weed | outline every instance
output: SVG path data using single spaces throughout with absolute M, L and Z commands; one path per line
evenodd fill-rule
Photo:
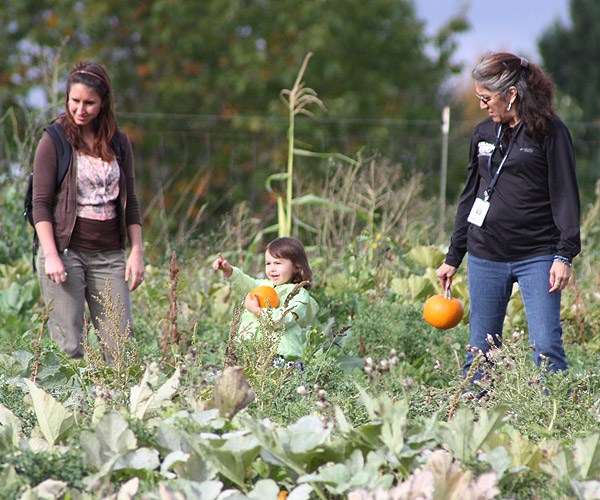
M 138 363 L 137 354 L 135 346 L 131 340 L 131 326 L 129 321 L 125 322 L 125 307 L 120 298 L 120 294 L 113 294 L 108 278 L 105 283 L 105 288 L 94 299 L 98 301 L 104 313 L 104 317 L 96 317 L 103 333 L 98 332 L 98 347 L 97 351 L 90 343 L 88 333 L 89 325 L 88 319 L 84 328 L 83 343 L 84 352 L 87 357 L 90 370 L 97 383 L 109 387 L 124 389 L 131 382 L 132 370 Z
M 278 324 L 273 315 L 273 309 L 265 308 L 259 318 L 258 329 L 254 331 L 248 331 L 244 327 L 234 334 L 237 345 L 235 349 L 235 356 L 246 372 L 249 383 L 256 393 L 258 406 L 261 411 L 266 411 L 270 406 L 274 398 L 285 379 L 286 369 L 280 370 L 274 368 L 274 363 L 277 356 L 277 350 L 285 329 L 278 328 Z
M 456 411 L 459 405 L 461 396 L 469 394 L 468 389 L 472 379 L 479 369 L 483 358 L 483 353 L 480 351 L 474 353 L 474 358 L 467 374 L 463 381 L 455 392 L 448 412 L 447 422 L 450 422 Z
M 162 350 L 166 357 L 170 353 L 181 353 L 185 351 L 189 342 L 181 332 L 178 325 L 178 289 L 180 269 L 176 262 L 176 252 L 173 250 L 169 272 L 169 283 L 167 321 L 163 334 L 161 344 Z
M 70 486 L 82 490 L 84 486 L 82 480 L 92 472 L 91 468 L 85 464 L 80 450 L 72 447 L 66 447 L 56 450 L 38 451 L 23 449 L 4 456 L 2 462 L 6 464 L 11 464 L 20 476 L 27 479 L 29 485 L 34 486 L 49 478 L 66 482 Z
M 49 319 L 49 315 L 52 304 L 53 299 L 51 299 L 49 303 L 43 308 L 41 320 L 41 325 L 38 331 L 38 335 L 36 339 L 32 340 L 31 344 L 33 348 L 33 359 L 31 371 L 31 379 L 34 383 L 36 381 L 41 361 L 40 362 L 42 339 Z
M 484 407 L 492 407 L 505 404 L 511 408 L 510 415 L 512 423 L 520 432 L 534 440 L 577 434 L 580 425 L 586 427 L 593 424 L 593 411 L 584 411 L 595 405 L 586 388 L 586 377 L 574 377 L 567 371 L 554 372 L 548 369 L 545 361 L 538 367 L 531 361 L 531 349 L 524 331 L 518 331 L 504 338 L 501 346 L 492 346 L 485 357 L 492 362 L 487 365 L 479 386 L 486 395 L 479 399 L 477 404 Z M 579 422 L 575 427 L 574 422 Z

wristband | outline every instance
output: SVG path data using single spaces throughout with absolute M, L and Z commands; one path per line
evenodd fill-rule
M 570 267 L 572 267 L 572 265 L 571 261 L 567 258 L 559 255 L 555 255 L 554 258 L 554 262 L 559 262 L 567 265 Z

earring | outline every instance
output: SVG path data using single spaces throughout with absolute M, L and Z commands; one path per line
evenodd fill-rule
M 506 111 L 510 111 L 512 106 L 512 101 L 510 101 L 506 109 Z

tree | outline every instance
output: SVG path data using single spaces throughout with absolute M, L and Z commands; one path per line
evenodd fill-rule
M 360 137 L 350 147 L 357 152 L 370 124 L 353 119 L 439 120 L 441 105 L 441 88 L 448 77 L 459 70 L 449 62 L 456 47 L 454 37 L 468 27 L 462 14 L 452 19 L 431 39 L 425 35 L 424 24 L 416 19 L 413 0 L 231 0 L 4 0 L 0 7 L 0 51 L 11 55 L 0 69 L 0 108 L 13 105 L 34 89 L 45 88 L 47 99 L 55 99 L 57 112 L 62 109 L 61 84 L 70 66 L 81 58 L 93 58 L 106 64 L 114 84 L 119 120 L 133 138 L 144 206 L 152 206 L 157 195 L 163 196 L 171 225 L 199 214 L 199 205 L 226 210 L 239 198 L 255 203 L 269 173 L 280 170 L 285 157 L 286 108 L 280 103 L 279 91 L 290 87 L 307 52 L 314 53 L 306 79 L 327 107 L 318 117 L 346 118 L 346 122 L 297 121 L 297 136 L 309 145 L 343 133 Z M 223 137 L 236 132 L 282 138 L 280 146 L 253 145 L 254 150 L 229 143 Z M 371 127 L 368 132 L 384 142 L 393 136 L 389 126 Z M 203 148 L 203 132 L 212 134 L 210 148 Z M 410 133 L 410 125 L 393 133 L 404 137 Z M 173 121 L 165 114 L 187 118 Z M 60 78 L 48 79 L 53 69 Z M 253 116 L 270 117 L 259 121 Z
M 63 58 L 70 63 L 82 57 L 99 58 L 108 65 L 119 92 L 117 97 L 128 111 L 216 114 L 281 113 L 277 102 L 279 91 L 288 87 L 306 53 L 314 52 L 312 83 L 334 116 L 411 118 L 437 115 L 435 99 L 441 85 L 454 69 L 448 61 L 455 47 L 453 37 L 468 27 L 463 17 L 452 19 L 432 41 L 425 36 L 423 23 L 417 20 L 411 0 L 338 0 L 298 2 L 294 0 L 205 0 L 201 1 L 161 0 L 122 2 L 115 0 L 6 0 L 0 8 L 0 47 L 11 56 L 2 71 L 3 89 L 22 90 L 27 85 L 38 85 L 44 80 L 44 68 L 36 67 L 64 45 Z M 434 51 L 425 52 L 430 44 Z
M 597 95 L 600 84 L 600 66 L 596 57 L 600 50 L 600 3 L 596 0 L 569 0 L 571 23 L 567 27 L 557 21 L 540 37 L 539 46 L 545 68 L 550 72 L 557 87 L 559 97 L 564 94 L 572 99 L 559 99 L 559 108 L 563 119 L 574 122 L 570 126 L 574 141 L 580 190 L 584 201 L 595 198 L 595 183 L 600 177 L 598 166 L 600 157 L 600 134 L 596 126 L 586 126 L 586 122 L 597 122 L 600 115 L 600 100 Z
M 596 0 L 570 0 L 570 10 L 571 24 L 566 26 L 557 21 L 544 32 L 538 43 L 544 66 L 551 74 L 559 90 L 575 99 L 581 110 L 584 121 L 595 121 L 600 115 L 600 100 L 598 96 L 598 89 L 600 85 L 600 66 L 595 58 L 600 51 L 600 3 Z

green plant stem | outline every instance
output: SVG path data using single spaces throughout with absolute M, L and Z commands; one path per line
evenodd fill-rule
M 551 431 L 553 427 L 553 424 L 557 415 L 557 402 L 556 398 L 553 398 L 553 413 L 550 422 L 548 426 L 548 431 Z
M 279 233 L 280 237 L 291 235 L 291 217 L 292 205 L 293 183 L 294 144 L 295 139 L 294 135 L 295 125 L 295 108 L 297 88 L 305 65 L 305 63 L 295 83 L 290 96 L 289 108 L 288 149 L 287 169 L 286 188 L 286 200 L 285 207 L 283 211 L 285 219 L 283 228 L 280 224 Z
M 454 394 L 450 410 L 448 415 L 447 422 L 450 422 L 458 406 L 461 394 L 463 393 L 470 381 L 475 372 L 479 366 L 483 353 L 480 351 L 475 357 L 467 374 L 457 391 Z

